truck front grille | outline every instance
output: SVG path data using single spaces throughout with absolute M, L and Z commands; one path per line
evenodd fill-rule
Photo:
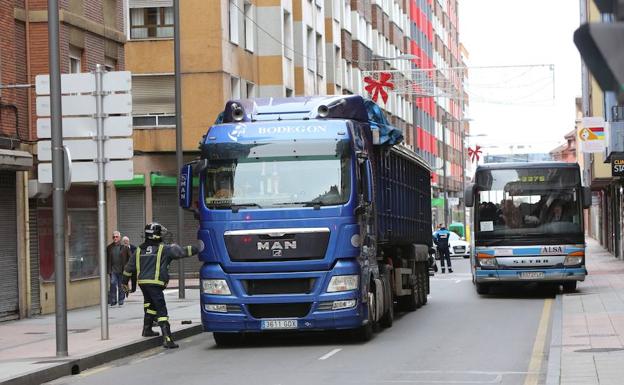
M 305 317 L 309 312 L 311 307 L 311 303 L 275 303 L 273 304 L 251 304 L 247 305 L 250 313 L 255 319 L 270 318 L 295 318 Z
M 242 282 L 246 292 L 249 295 L 259 295 L 282 294 L 309 294 L 312 290 L 315 282 L 315 278 L 302 278 L 298 279 L 266 279 L 244 280 Z

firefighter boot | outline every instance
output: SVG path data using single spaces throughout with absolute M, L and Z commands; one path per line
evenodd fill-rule
M 174 342 L 172 334 L 170 330 L 170 324 L 166 321 L 162 321 L 164 322 L 159 322 L 161 329 L 163 337 L 163 347 L 169 349 L 176 348 L 180 347 Z
M 451 267 L 449 267 L 448 271 L 450 272 L 448 273 L 453 273 L 453 271 Z
M 144 318 L 144 323 L 142 332 L 142 336 L 145 337 L 152 337 L 161 335 L 159 333 L 152 330 L 153 317 L 149 316 L 150 315 L 145 315 Z

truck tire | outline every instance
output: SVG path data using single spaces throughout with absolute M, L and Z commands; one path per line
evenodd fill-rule
M 489 285 L 483 283 L 475 282 L 475 285 L 477 293 L 481 295 L 489 294 L 490 289 Z
M 418 283 L 416 287 L 412 287 L 411 294 L 399 298 L 399 307 L 401 311 L 411 312 L 417 310 L 420 306 L 418 291 Z
M 374 313 L 376 306 L 375 299 L 375 295 L 370 286 L 369 285 L 368 300 L 368 322 L 355 330 L 355 337 L 357 341 L 362 342 L 366 342 L 372 339 L 374 333 L 375 323 L 374 319 L 375 319 Z
M 427 304 L 428 296 L 427 282 L 429 277 L 428 276 L 427 268 L 425 264 L 421 262 L 419 271 L 420 275 L 419 285 L 421 298 L 420 299 L 421 306 L 423 306 Z
M 213 332 L 213 337 L 217 345 L 221 347 L 226 347 L 237 346 L 242 344 L 244 340 L 244 335 L 241 333 L 216 332 L 215 332 Z
M 572 293 L 576 292 L 577 288 L 577 281 L 565 281 L 567 282 L 563 282 L 562 287 L 563 285 L 563 292 L 566 293 Z
M 391 299 L 387 310 L 380 320 L 379 323 L 381 327 L 385 328 L 389 328 L 393 326 L 394 312 L 393 297 L 391 292 Z

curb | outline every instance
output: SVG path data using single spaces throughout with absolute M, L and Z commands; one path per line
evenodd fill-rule
M 557 294 L 554 307 L 551 328 L 551 340 L 548 355 L 548 365 L 545 385 L 560 385 L 561 362 L 562 336 L 563 303 L 562 302 L 563 294 Z
M 74 359 L 60 360 L 58 365 L 53 366 L 8 379 L 1 384 L 6 385 L 35 385 L 51 381 L 63 377 L 78 374 L 83 371 L 115 360 L 139 353 L 160 346 L 162 336 L 139 340 L 109 350 L 96 353 L 92 355 L 87 355 Z M 199 334 L 203 332 L 203 326 L 199 324 L 173 332 L 173 337 L 177 340 L 179 340 Z

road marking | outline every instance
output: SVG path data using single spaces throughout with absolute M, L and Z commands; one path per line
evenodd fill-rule
M 79 374 L 80 377 L 85 377 L 102 372 L 103 371 L 112 368 L 112 366 L 108 365 L 104 366 L 103 366 L 92 369 L 90 369 Z
M 462 280 L 457 279 L 456 281 L 455 279 L 455 282 L 456 284 L 461 282 Z
M 549 298 L 545 300 L 541 317 L 534 343 L 531 357 L 528 369 L 528 372 L 525 378 L 524 385 L 537 385 L 544 355 L 544 350 L 546 343 L 546 339 L 548 332 L 548 327 L 550 323 L 550 319 L 552 310 L 553 299 Z
M 341 348 L 338 348 L 331 351 L 319 358 L 319 360 L 325 360 L 329 358 L 342 350 Z

